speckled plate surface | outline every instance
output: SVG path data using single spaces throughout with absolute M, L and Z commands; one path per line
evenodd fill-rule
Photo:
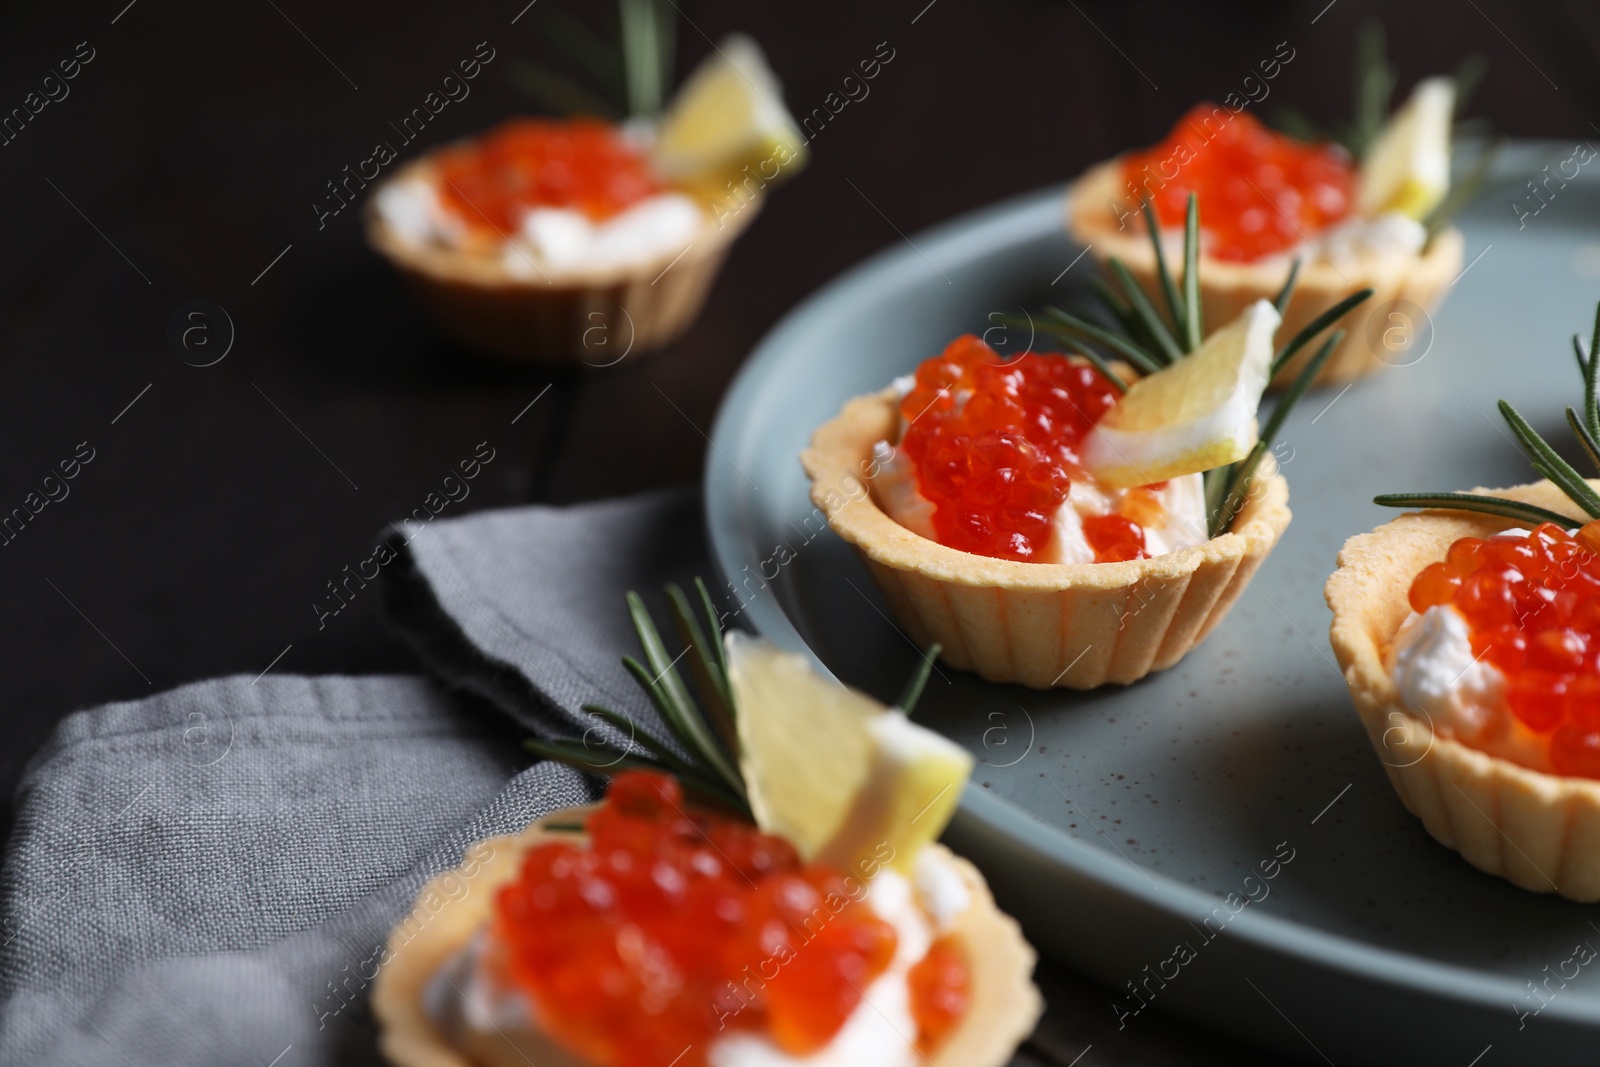
M 1106 982 L 1106 1013 L 1138 1027 L 1143 1003 L 1163 1006 L 1290 1053 L 1337 1063 L 1593 1063 L 1600 1043 L 1600 965 L 1586 945 L 1600 946 L 1600 910 L 1526 892 L 1479 872 L 1431 840 L 1390 789 L 1330 654 L 1322 589 L 1343 540 L 1392 516 L 1369 502 L 1374 492 L 1518 484 L 1531 474 L 1492 416 L 1497 397 L 1509 398 L 1552 438 L 1579 388 L 1567 338 L 1591 325 L 1600 288 L 1600 186 L 1586 170 L 1535 215 L 1531 199 L 1509 208 L 1526 179 L 1571 155 L 1571 146 L 1522 144 L 1501 161 L 1498 185 L 1462 220 L 1468 265 L 1444 307 L 1393 369 L 1348 388 L 1311 393 L 1288 423 L 1280 456 L 1296 516 L 1284 540 L 1218 631 L 1177 667 L 1131 686 L 1083 694 L 1002 687 L 945 667 L 933 677 L 918 716 L 969 747 L 982 762 L 946 840 L 982 866 L 1003 902 L 1044 950 Z M 983 332 L 993 314 L 1078 299 L 1094 264 L 1060 232 L 1058 188 L 995 205 L 895 244 L 810 297 L 767 336 L 736 381 L 717 420 L 705 477 L 713 549 L 745 622 L 788 648 L 810 651 L 841 679 L 891 699 L 915 659 L 851 548 L 819 527 L 796 456 L 813 430 L 851 396 L 880 388 L 962 332 Z

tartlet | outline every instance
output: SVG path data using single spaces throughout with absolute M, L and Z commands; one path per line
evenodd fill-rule
M 1544 481 L 1504 490 L 1391 494 L 1374 498 L 1379 505 L 1431 509 L 1408 514 L 1346 543 L 1325 591 L 1333 616 L 1330 638 L 1359 713 L 1399 796 L 1435 838 L 1477 867 L 1524 888 L 1586 902 L 1600 901 L 1600 482 L 1584 479 L 1510 403 L 1499 401 L 1508 429 Z M 1600 347 L 1600 308 L 1588 348 L 1575 336 L 1572 343 L 1585 387 L 1581 406 L 1566 408 L 1566 423 L 1589 461 L 1600 467 L 1600 362 L 1590 356 Z
M 1349 382 L 1386 366 L 1403 364 L 1420 357 L 1409 354 L 1409 342 L 1426 328 L 1403 301 L 1429 314 L 1436 310 L 1463 264 L 1463 237 L 1453 226 L 1437 234 L 1420 255 L 1403 259 L 1368 258 L 1339 266 L 1313 255 L 1301 266 L 1295 293 L 1283 313 L 1286 332 L 1295 333 L 1353 289 L 1372 288 L 1375 296 L 1346 320 L 1347 337 L 1336 350 L 1316 382 L 1320 385 Z M 1140 220 L 1128 221 L 1119 229 L 1119 213 L 1107 206 L 1125 196 L 1119 159 L 1093 166 L 1073 184 L 1065 203 L 1066 226 L 1073 239 L 1092 248 L 1095 258 L 1121 257 L 1151 299 L 1159 299 L 1156 261 Z M 1229 321 L 1257 299 L 1270 299 L 1282 287 L 1287 267 L 1284 262 L 1244 263 L 1207 258 L 1201 278 L 1201 301 L 1208 321 Z M 1408 342 L 1391 353 L 1373 333 L 1395 325 L 1409 334 Z M 1289 363 L 1275 380 L 1280 385 L 1292 379 L 1310 355 L 1306 352 Z M 1391 312 L 1403 314 L 1404 321 L 1371 318 Z
M 1125 154 L 1091 168 L 1069 188 L 1063 207 L 1068 234 L 1102 260 L 1118 256 L 1153 300 L 1160 298 L 1158 267 L 1144 233 L 1150 213 L 1141 218 L 1142 205 L 1153 200 L 1170 234 L 1182 226 L 1180 202 L 1188 189 L 1200 189 L 1210 216 L 1224 227 L 1204 238 L 1201 301 L 1211 321 L 1228 320 L 1257 299 L 1271 299 L 1295 260 L 1299 262 L 1299 285 L 1282 315 L 1289 331 L 1299 330 L 1352 289 L 1371 288 L 1375 297 L 1346 321 L 1347 337 L 1320 373 L 1317 384 L 1348 382 L 1385 366 L 1412 363 L 1427 352 L 1412 349 L 1463 264 L 1461 232 L 1446 225 L 1448 213 L 1460 204 L 1448 200 L 1450 127 L 1457 91 L 1452 78 L 1425 79 L 1355 161 L 1341 144 L 1306 142 L 1265 128 L 1245 107 L 1199 104 L 1177 122 L 1167 142 L 1151 150 Z M 1286 385 L 1304 364 L 1305 356 L 1281 369 L 1276 383 Z
M 439 875 L 417 896 L 417 908 L 433 917 L 416 931 L 399 926 L 391 935 L 373 992 L 372 1007 L 382 1029 L 381 1051 L 396 1067 L 525 1067 L 530 1061 L 542 1067 L 585 1067 L 585 1062 L 534 1032 L 522 1031 L 514 1038 L 485 1034 L 480 1027 L 465 1027 L 469 1045 L 443 1030 L 424 1007 L 428 987 L 445 963 L 471 939 L 487 918 L 493 893 L 515 877 L 518 863 L 527 850 L 552 839 L 572 841 L 575 835 L 544 830 L 547 822 L 570 822 L 588 809 L 574 809 L 548 815 L 518 834 L 490 839 L 473 847 L 473 857 L 466 867 Z M 935 1067 L 1000 1067 L 1009 1061 L 1016 1045 L 1032 1031 L 1041 1007 L 1038 993 L 1028 978 L 1036 958 L 1013 920 L 999 911 L 977 869 L 935 844 L 932 853 L 958 873 L 971 898 L 952 933 L 969 949 L 972 1000 L 966 1017 L 923 1062 Z M 434 912 L 431 902 L 446 901 Z
M 1443 558 L 1449 546 L 1461 537 L 1489 537 L 1518 523 L 1511 519 L 1454 512 L 1432 511 L 1403 515 L 1373 532 L 1352 537 L 1338 555 L 1338 569 L 1327 582 L 1326 597 L 1334 616 L 1329 638 L 1364 726 L 1402 802 L 1440 843 L 1457 851 L 1472 865 L 1524 888 L 1586 902 L 1600 901 L 1600 781 L 1542 772 L 1484 752 L 1435 730 L 1430 722 L 1403 701 L 1387 665 L 1399 627 L 1411 610 L 1404 591 L 1421 568 Z M 1544 482 L 1502 490 L 1473 490 L 1555 509 L 1571 507 L 1557 486 Z
M 431 880 L 388 939 L 372 995 L 383 1054 L 400 1067 L 486 1067 L 533 1062 L 554 1067 L 686 1065 L 824 1061 L 874 1067 L 1003 1067 L 1043 1011 L 1031 974 L 1036 958 L 1014 921 L 1000 912 L 978 870 L 934 842 L 955 810 L 974 764 L 971 753 L 909 719 L 932 665 L 932 651 L 893 710 L 820 674 L 807 660 L 735 632 L 722 641 L 717 613 L 702 582 L 697 611 L 677 587 L 667 587 L 673 622 L 685 651 L 672 658 L 641 600 L 628 596 L 645 663 L 622 659 L 658 710 L 670 736 L 661 736 L 606 707 L 585 706 L 615 737 L 591 731 L 582 743 L 529 739 L 530 751 L 612 778 L 604 801 L 547 815 L 519 833 L 472 844 L 459 867 Z M 679 662 L 694 679 L 698 701 L 679 674 Z
M 985 557 L 951 548 L 914 533 L 891 518 L 865 487 L 877 441 L 898 441 L 900 394 L 892 388 L 848 401 L 839 415 L 818 429 L 800 459 L 811 480 L 811 498 L 837 534 L 857 549 L 897 618 L 919 644 L 938 642 L 948 663 L 995 681 L 1015 682 L 1034 687 L 1092 688 L 1108 683 L 1128 683 L 1175 664 L 1211 632 L 1239 596 L 1289 524 L 1288 486 L 1270 458 L 1229 531 L 1200 545 L 1145 559 L 1106 563 L 1046 564 Z
M 916 642 L 938 642 L 949 663 L 994 681 L 1080 689 L 1131 682 L 1175 664 L 1215 629 L 1289 525 L 1288 488 L 1270 451 L 1283 422 L 1345 336 L 1337 330 L 1313 352 L 1309 344 L 1372 294 L 1350 293 L 1274 352 L 1282 305 L 1294 295 L 1295 278 L 1209 333 L 1195 294 L 1200 283 L 1198 198 L 1190 195 L 1180 281 L 1156 258 L 1166 316 L 1142 298 L 1124 263 L 1113 256 L 1099 294 L 1113 327 L 1054 308 L 1005 324 L 1030 330 L 1028 350 L 1005 357 L 974 335 L 962 336 L 884 391 L 854 398 L 816 432 L 800 459 L 811 481 L 810 498 L 835 532 L 857 549 L 896 617 Z M 1258 417 L 1262 394 L 1275 371 L 1304 351 L 1304 366 L 1264 420 Z M 1075 354 L 1035 353 L 1032 341 L 1054 335 Z
M 756 190 L 737 212 L 729 213 L 718 226 L 711 221 L 712 203 L 703 204 L 706 220 L 688 246 L 663 250 L 633 262 L 557 270 L 531 264 L 529 273 L 513 273 L 500 258 L 434 243 L 423 244 L 404 238 L 377 209 L 366 212 L 368 242 L 389 260 L 438 330 L 478 353 L 509 362 L 568 363 L 604 367 L 631 355 L 641 355 L 668 345 L 689 328 L 701 310 L 730 247 L 759 212 L 764 194 Z M 432 182 L 435 165 L 429 153 L 398 170 L 389 182 Z
M 733 34 L 689 76 L 664 116 L 616 125 L 591 118 L 510 120 L 485 134 L 432 149 L 376 185 L 365 209 L 367 241 L 394 266 L 438 329 L 474 351 L 503 362 L 605 366 L 667 346 L 690 326 L 703 306 L 729 248 L 760 211 L 769 186 L 792 175 L 806 160 L 807 147 L 782 102 L 781 88 L 755 42 Z

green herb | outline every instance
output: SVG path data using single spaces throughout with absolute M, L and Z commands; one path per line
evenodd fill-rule
M 1354 158 L 1362 160 L 1390 114 L 1393 93 L 1398 79 L 1397 70 L 1387 61 L 1385 32 L 1381 22 L 1373 17 L 1362 22 L 1357 34 L 1352 85 L 1353 95 L 1352 118 L 1342 139 Z
M 1123 393 L 1129 387 L 1114 371 L 1106 354 L 1096 350 L 1097 345 L 1149 375 L 1200 348 L 1204 329 L 1200 306 L 1199 259 L 1200 230 L 1198 196 L 1190 193 L 1185 220 L 1182 286 L 1173 278 L 1161 246 L 1159 227 L 1148 203 L 1141 204 L 1155 255 L 1158 289 L 1162 293 L 1170 318 L 1165 320 L 1122 261 L 1114 256 L 1108 261 L 1109 279 L 1093 287 L 1095 294 L 1123 330 L 1122 334 L 1055 307 L 1046 308 L 1043 320 L 1002 315 L 1003 324 L 1019 327 L 1026 325 L 1050 335 L 1089 361 Z M 1241 461 L 1204 473 L 1208 516 L 1208 536 L 1215 537 L 1228 530 L 1246 501 L 1252 481 L 1292 408 L 1305 393 L 1342 338 L 1342 333 L 1335 335 L 1302 367 L 1276 404 L 1254 449 Z M 1349 296 L 1324 312 L 1293 338 L 1274 357 L 1270 375 L 1275 378 L 1299 351 L 1374 292 L 1369 288 Z M 1275 301 L 1280 312 L 1289 305 L 1301 264 L 1295 260 Z
M 1589 518 L 1600 518 L 1600 496 L 1580 473 L 1561 457 L 1510 403 L 1502 399 L 1498 407 L 1536 472 L 1559 488 Z M 1575 521 L 1572 517 L 1525 502 L 1487 495 L 1445 492 L 1421 492 L 1375 496 L 1376 504 L 1393 507 L 1419 507 L 1463 510 L 1539 523 L 1552 522 L 1567 529 Z M 1583 381 L 1582 413 L 1569 406 L 1565 413 L 1569 428 L 1591 464 L 1600 469 L 1600 361 L 1592 358 L 1600 341 L 1600 307 L 1597 307 L 1594 328 L 1587 354 L 1579 336 L 1574 335 L 1572 344 Z
M 1271 365 L 1271 376 L 1276 377 L 1296 354 L 1316 336 L 1373 294 L 1375 289 L 1367 288 L 1350 295 L 1321 314 L 1284 346 L 1275 356 Z M 1294 268 L 1291 268 L 1291 280 L 1285 287 L 1286 292 L 1292 288 Z M 1287 306 L 1288 296 L 1284 293 L 1280 293 L 1279 299 Z
M 662 112 L 672 80 L 676 21 L 671 0 L 619 0 L 619 46 L 603 39 L 575 17 L 555 4 L 541 3 L 532 18 L 542 33 L 598 87 L 591 88 L 544 63 L 519 58 L 509 70 L 511 83 L 548 108 L 560 114 L 589 114 L 612 122 L 624 116 L 653 117 Z
M 628 770 L 652 771 L 675 777 L 687 791 L 751 818 L 747 792 L 740 768 L 736 710 L 717 611 L 703 581 L 695 579 L 697 605 L 674 583 L 666 587 L 670 618 L 684 650 L 672 657 L 640 596 L 629 591 L 626 601 L 645 661 L 624 655 L 622 662 L 656 708 L 667 731 L 666 737 L 655 735 L 624 714 L 600 705 L 584 704 L 583 710 L 616 730 L 625 740 L 621 745 L 586 732 L 582 740 L 527 738 L 523 745 L 535 755 L 564 762 L 588 773 L 606 775 Z M 935 643 L 925 652 L 898 705 L 910 716 L 941 648 Z M 677 671 L 677 663 L 685 661 L 698 693 L 698 701 Z
M 620 0 L 622 41 L 630 113 L 635 116 L 653 117 L 661 112 L 670 78 L 674 39 L 672 14 L 661 0 Z
M 1303 141 L 1333 141 L 1345 147 L 1358 162 L 1364 159 L 1392 113 L 1393 94 L 1398 83 L 1398 72 L 1387 56 L 1385 31 L 1381 20 L 1369 17 L 1357 30 L 1352 77 L 1352 118 L 1331 128 L 1323 127 L 1295 107 L 1280 108 L 1271 119 L 1282 132 Z M 1457 154 L 1462 176 L 1452 175 L 1449 192 L 1423 220 L 1429 244 L 1465 207 L 1479 197 L 1504 141 L 1490 134 L 1487 120 L 1467 118 L 1464 110 L 1487 72 L 1487 59 L 1475 51 L 1461 60 L 1452 76 L 1455 86 L 1452 139 L 1457 144 L 1471 139 L 1479 142 L 1475 152 Z
M 924 653 L 918 665 L 896 704 L 909 718 L 919 701 L 936 659 L 942 651 L 942 646 L 935 641 Z

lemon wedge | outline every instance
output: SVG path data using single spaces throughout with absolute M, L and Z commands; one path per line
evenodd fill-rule
M 768 642 L 732 631 L 726 638 L 730 682 L 738 714 L 741 766 L 753 814 L 760 828 L 789 840 L 803 856 L 867 878 L 879 865 L 907 869 L 920 849 L 937 838 L 953 814 L 975 761 L 965 749 L 863 694 L 825 677 L 800 656 L 782 652 Z
M 763 184 L 792 173 L 807 155 L 806 142 L 783 103 L 780 85 L 758 45 L 744 34 L 729 35 L 689 76 L 673 99 L 656 132 L 652 153 L 654 167 L 665 179 L 710 188 L 728 179 L 741 179 L 746 168 Z
M 1281 318 L 1271 302 L 1259 299 L 1230 323 L 1209 335 L 1195 352 L 1136 382 L 1102 418 L 1085 442 L 1081 458 L 1086 469 L 1103 485 L 1120 488 L 1144 485 L 1222 466 L 1245 458 L 1257 441 L 1256 412 L 1270 375 L 1274 335 Z
M 1388 212 L 1400 212 L 1420 221 L 1440 202 L 1448 190 L 1450 173 L 1450 138 L 1456 91 L 1453 78 L 1440 76 L 1422 80 L 1404 105 L 1392 115 L 1373 141 L 1360 168 L 1356 207 L 1360 214 L 1369 218 Z

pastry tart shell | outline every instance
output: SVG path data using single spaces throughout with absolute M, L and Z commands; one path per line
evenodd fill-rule
M 1391 326 L 1417 334 L 1423 330 L 1412 309 L 1395 301 L 1407 301 L 1431 316 L 1462 269 L 1463 241 L 1460 232 L 1452 227 L 1438 234 L 1420 256 L 1372 257 L 1337 267 L 1322 256 L 1305 260 L 1277 336 L 1287 341 L 1333 304 L 1361 288 L 1373 287 L 1374 294 L 1337 323 L 1347 334 L 1319 374 L 1317 384 L 1343 384 L 1389 366 L 1407 365 L 1423 357 L 1407 346 L 1393 352 L 1384 345 Z M 1099 263 L 1119 257 L 1158 307 L 1162 305 L 1154 252 L 1137 209 L 1118 226 L 1118 206 L 1127 209 L 1127 193 L 1118 158 L 1089 169 L 1068 191 L 1064 208 L 1068 235 L 1091 249 Z M 1231 321 L 1258 299 L 1274 299 L 1286 279 L 1287 267 L 1282 261 L 1268 265 L 1206 259 L 1201 272 L 1201 298 L 1205 322 L 1214 326 Z M 1312 344 L 1281 370 L 1274 384 L 1287 385 L 1317 350 Z M 1169 270 L 1180 271 L 1182 265 L 1169 257 Z M 1390 319 L 1391 312 L 1404 316 L 1404 321 Z
M 1423 712 L 1405 705 L 1386 666 L 1396 632 L 1411 610 L 1407 594 L 1413 577 L 1427 564 L 1443 559 L 1449 546 L 1462 536 L 1489 537 L 1518 523 L 1512 520 L 1452 511 L 1427 511 L 1406 514 L 1371 532 L 1350 538 L 1339 554 L 1338 568 L 1326 585 L 1326 599 L 1333 613 L 1330 639 L 1360 717 L 1400 799 L 1438 842 L 1460 853 L 1472 865 L 1531 891 L 1552 893 L 1584 903 L 1600 901 L 1600 781 L 1541 772 L 1475 749 L 1434 730 Z M 1561 512 L 1571 511 L 1570 501 L 1553 485 L 1547 482 L 1514 488 L 1472 490 L 1534 503 Z
M 435 243 L 421 245 L 401 238 L 369 202 L 365 220 L 367 241 L 394 266 L 439 332 L 494 361 L 519 364 L 607 367 L 666 346 L 686 331 L 700 312 L 731 245 L 761 209 L 759 192 L 736 212 L 719 212 L 702 200 L 706 218 L 699 235 L 686 247 L 629 264 L 596 269 L 551 271 L 529 277 L 509 272 L 498 256 L 466 252 Z M 428 179 L 432 167 L 426 155 L 386 180 Z
M 485 924 L 498 889 L 518 877 L 522 857 L 528 849 L 551 840 L 582 841 L 582 834 L 544 829 L 544 822 L 568 823 L 582 819 L 592 806 L 554 812 L 517 834 L 489 839 L 469 847 L 462 867 L 434 877 L 419 895 L 411 916 L 392 931 L 385 959 L 374 984 L 372 1006 L 380 1028 L 380 1049 L 395 1067 L 524 1067 L 531 1061 L 542 1067 L 584 1067 L 585 1063 L 536 1034 L 511 1038 L 501 1035 L 485 1037 L 480 1027 L 470 1028 L 470 1047 L 464 1047 L 439 1028 L 424 1007 L 425 992 L 433 976 Z M 945 932 L 965 947 L 971 978 L 967 1015 L 922 1062 L 931 1067 L 1003 1067 L 1033 1029 L 1044 1007 L 1031 976 L 1037 957 L 1014 920 L 1000 911 L 980 873 L 968 862 L 936 844 L 926 846 L 956 871 L 970 895 L 970 903 Z M 413 920 L 419 914 L 432 916 L 421 924 Z
M 1192 548 L 1138 561 L 1083 564 L 1027 563 L 969 554 L 923 537 L 900 525 L 879 506 L 870 489 L 875 442 L 898 440 L 899 394 L 891 388 L 849 400 L 839 415 L 818 429 L 800 459 L 812 481 L 811 498 L 836 533 L 857 548 L 897 619 L 917 644 L 940 643 L 944 661 L 992 680 L 1043 688 L 1089 689 L 1108 683 L 1126 684 L 1175 664 L 1212 631 L 1243 591 L 1290 523 L 1287 484 L 1268 459 L 1231 531 Z

